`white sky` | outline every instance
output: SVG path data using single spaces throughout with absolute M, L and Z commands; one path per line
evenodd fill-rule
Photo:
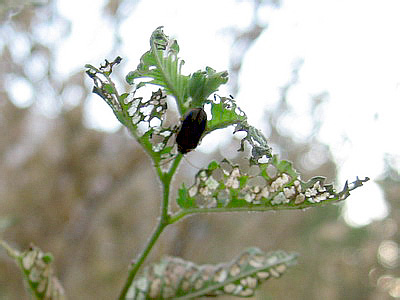
M 300 82 L 290 95 L 289 103 L 299 112 L 298 119 L 294 118 L 287 124 L 289 130 L 296 133 L 307 129 L 307 125 L 302 120 L 308 109 L 303 107 L 309 97 L 324 91 L 329 92 L 329 101 L 324 116 L 324 124 L 319 139 L 331 147 L 340 167 L 339 178 L 341 183 L 358 175 L 375 178 L 383 171 L 383 157 L 385 153 L 400 154 L 400 144 L 393 134 L 397 114 L 400 110 L 400 39 L 398 39 L 400 24 L 400 1 L 327 1 L 315 0 L 303 1 L 287 0 L 282 8 L 275 11 L 270 21 L 270 28 L 257 42 L 246 58 L 241 78 L 241 89 L 238 99 L 245 99 L 261 86 L 267 86 L 272 100 L 264 102 L 265 107 L 272 104 L 277 98 L 277 88 L 286 82 L 293 63 L 297 58 L 304 58 L 304 65 L 300 72 Z M 357 190 L 346 202 L 345 213 L 346 220 L 353 225 L 367 224 L 373 219 L 383 217 L 387 212 L 381 191 L 375 183 L 369 182 L 364 189 Z M 261 118 L 262 112 L 249 103 L 244 109 Z M 248 76 L 261 67 L 264 71 L 262 76 Z M 344 143 L 344 137 L 349 139 Z
M 299 58 L 304 59 L 299 82 L 289 95 L 289 103 L 297 113 L 283 124 L 285 129 L 299 136 L 308 128 L 303 116 L 309 113 L 308 102 L 311 96 L 325 91 L 329 93 L 329 100 L 324 109 L 324 124 L 319 139 L 330 146 L 340 167 L 339 180 L 342 185 L 346 179 L 353 180 L 357 176 L 375 178 L 383 171 L 383 154 L 400 154 L 400 144 L 393 131 L 399 122 L 397 115 L 400 111 L 400 41 L 399 37 L 400 21 L 400 0 L 371 1 L 365 0 L 284 0 L 281 9 L 264 9 L 259 12 L 260 19 L 269 22 L 269 27 L 250 50 L 245 59 L 240 77 L 240 92 L 235 97 L 254 125 L 262 127 L 263 112 L 276 103 L 279 93 L 279 88 L 286 84 L 290 76 L 293 64 Z M 128 6 L 123 9 L 127 16 L 122 25 L 123 50 L 117 54 L 124 58 L 122 66 L 126 73 L 136 67 L 142 53 L 148 50 L 150 33 L 158 26 L 164 25 L 166 34 L 177 38 L 181 49 L 180 56 L 185 60 L 184 73 L 191 73 L 208 65 L 219 71 L 227 69 L 231 42 L 224 30 L 232 26 L 242 28 L 247 26 L 252 14 L 252 8 L 247 1 L 151 1 L 142 1 L 133 9 Z M 103 1 L 96 1 L 97 9 L 93 1 L 59 0 L 58 4 L 61 14 L 72 21 L 72 34 L 59 48 L 57 67 L 62 76 L 82 68 L 87 62 L 98 66 L 109 55 L 113 41 L 109 21 L 99 13 Z M 370 181 L 364 188 L 357 189 L 346 202 L 345 218 L 351 225 L 363 225 L 385 216 L 387 212 L 381 192 L 375 183 Z M 94 127 L 112 130 L 117 123 L 108 106 L 93 95 L 88 104 L 91 111 L 94 107 L 97 114 L 91 115 L 88 122 Z M 206 138 L 198 150 L 210 148 L 211 144 Z

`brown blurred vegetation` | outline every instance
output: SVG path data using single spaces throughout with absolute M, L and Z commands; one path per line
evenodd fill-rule
M 114 133 L 99 132 L 84 126 L 84 104 L 90 92 L 82 70 L 65 79 L 55 76 L 53 68 L 55 45 L 45 45 L 35 38 L 34 29 L 38 24 L 56 19 L 62 24 L 65 31 L 60 37 L 68 35 L 68 21 L 61 18 L 52 2 L 41 7 L 24 6 L 9 20 L 1 13 L 5 26 L 0 28 L 3 46 L 0 52 L 0 132 L 0 237 L 19 249 L 26 249 L 31 242 L 54 255 L 56 272 L 70 299 L 115 299 L 127 274 L 128 264 L 142 248 L 156 223 L 159 211 L 160 189 L 149 160 L 133 139 L 122 129 Z M 393 278 L 399 277 L 398 258 L 390 264 L 377 258 L 382 242 L 393 241 L 397 246 L 400 216 L 398 212 L 399 174 L 393 167 L 388 156 L 387 171 L 379 181 L 392 210 L 387 219 L 362 228 L 348 227 L 340 216 L 340 206 L 330 206 L 312 210 L 269 213 L 202 215 L 189 217 L 167 229 L 146 262 L 157 260 L 163 255 L 175 255 L 200 263 L 213 263 L 230 260 L 248 246 L 256 246 L 266 250 L 281 249 L 300 252 L 299 264 L 278 280 L 270 280 L 253 299 L 391 299 L 389 292 L 393 293 Z M 317 114 L 310 114 L 315 128 L 306 140 L 300 141 L 282 133 L 277 126 L 281 117 L 290 112 L 286 104 L 287 93 L 296 82 L 299 65 L 295 68 L 287 86 L 283 87 L 278 107 L 266 113 L 266 127 L 272 146 L 283 158 L 291 160 L 304 179 L 321 174 L 333 182 L 336 177 L 336 167 L 330 149 L 315 138 L 322 121 Z M 4 251 L 0 251 L 0 299 L 16 300 L 29 298 L 23 288 L 20 272 Z M 34 102 L 24 109 L 14 105 L 7 90 L 7 79 L 10 74 L 29 81 L 34 89 Z M 235 43 L 246 43 L 242 53 L 235 53 L 236 60 L 232 60 L 231 72 L 235 77 L 240 70 L 240 61 L 249 47 L 266 27 L 259 25 L 255 19 L 253 27 L 244 32 L 233 32 Z M 29 40 L 29 54 L 18 58 L 12 55 L 13 32 Z M 31 78 L 25 67 L 37 56 L 44 57 L 47 62 L 42 78 Z M 52 104 L 57 112 L 51 119 L 40 112 L 41 95 L 47 94 L 55 95 Z M 195 171 L 184 163 L 175 181 L 175 188 L 183 181 L 190 182 Z M 110 1 L 103 13 L 118 20 L 118 6 L 125 1 Z M 68 105 L 67 93 L 63 93 L 68 88 L 83 91 L 76 105 Z M 194 152 L 189 160 L 206 163 L 212 158 L 220 158 L 221 154 L 206 155 Z M 325 94 L 311 98 L 314 107 L 323 106 Z M 322 156 L 318 163 L 310 163 L 309 154 Z M 234 79 L 230 89 L 237 91 L 240 87 Z M 237 142 L 233 138 L 231 147 L 237 147 Z

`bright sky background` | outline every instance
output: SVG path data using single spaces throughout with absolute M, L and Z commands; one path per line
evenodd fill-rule
M 399 155 L 400 145 L 394 126 L 398 127 L 400 107 L 400 34 L 400 0 L 371 1 L 365 0 L 284 0 L 281 9 L 268 8 L 259 11 L 260 20 L 268 22 L 270 26 L 250 50 L 245 58 L 240 78 L 240 90 L 238 95 L 234 95 L 240 106 L 247 114 L 253 125 L 261 127 L 264 112 L 275 104 L 279 95 L 279 89 L 289 81 L 294 61 L 304 59 L 299 82 L 289 95 L 289 103 L 297 113 L 281 125 L 299 137 L 310 128 L 303 117 L 310 112 L 309 101 L 310 97 L 325 91 L 329 93 L 329 100 L 324 109 L 324 124 L 319 139 L 330 147 L 340 167 L 339 182 L 342 186 L 346 179 L 353 180 L 357 176 L 375 179 L 383 170 L 383 157 L 385 153 Z M 121 25 L 123 44 L 122 52 L 109 56 L 113 41 L 110 22 L 99 12 L 103 1 L 58 0 L 58 7 L 61 14 L 72 21 L 72 34 L 59 48 L 57 66 L 60 76 L 65 76 L 83 67 L 87 62 L 97 66 L 106 58 L 113 59 L 115 55 L 119 55 L 124 58 L 122 66 L 125 74 L 136 67 L 140 57 L 149 47 L 148 41 L 151 33 L 157 26 L 164 25 L 166 34 L 177 38 L 181 48 L 180 57 L 186 61 L 183 72 L 190 73 L 208 65 L 219 71 L 228 69 L 228 54 L 232 45 L 226 30 L 231 27 L 243 28 L 249 25 L 252 14 L 252 6 L 246 1 L 239 2 L 226 0 L 216 1 L 142 1 L 135 7 L 127 5 L 124 9 L 126 16 Z M 346 202 L 345 218 L 348 223 L 356 226 L 368 224 L 372 220 L 384 217 L 387 212 L 381 189 L 371 180 L 364 188 L 356 190 Z M 115 130 L 117 123 L 108 106 L 93 95 L 88 103 L 88 109 L 97 111 L 88 118 L 89 125 L 107 130 Z M 205 151 L 213 144 L 205 140 L 198 149 Z

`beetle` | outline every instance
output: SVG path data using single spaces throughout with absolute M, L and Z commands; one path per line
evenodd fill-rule
M 185 154 L 195 149 L 199 143 L 202 136 L 206 128 L 207 122 L 207 115 L 203 108 L 199 107 L 197 108 L 193 108 L 186 112 L 182 119 L 182 121 L 177 133 L 176 137 L 176 141 L 178 148 L 178 153 Z

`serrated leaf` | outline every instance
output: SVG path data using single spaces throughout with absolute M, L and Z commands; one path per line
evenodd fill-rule
M 145 53 L 141 58 L 137 69 L 128 73 L 125 80 L 130 84 L 134 84 L 136 79 L 145 78 L 151 78 L 152 80 L 145 82 L 141 81 L 145 84 L 154 84 L 163 87 L 167 93 L 176 97 L 178 102 L 182 105 L 186 100 L 188 81 L 189 77 L 181 74 L 181 69 L 184 61 L 179 61 L 178 56 L 179 47 L 176 40 L 170 38 L 163 32 L 162 27 L 158 27 L 152 34 L 150 41 L 150 50 Z
M 245 113 L 238 107 L 234 99 L 232 98 L 216 96 L 214 101 L 208 101 L 211 105 L 211 111 L 212 117 L 210 121 L 208 121 L 207 127 L 207 131 L 210 132 L 217 129 L 223 128 L 246 121 L 247 117 Z
M 207 66 L 205 71 L 199 70 L 188 76 L 182 74 L 181 71 L 184 61 L 178 59 L 179 45 L 175 39 L 170 39 L 163 31 L 161 26 L 154 31 L 150 39 L 150 50 L 143 55 L 136 70 L 129 72 L 125 80 L 130 84 L 134 84 L 138 79 L 145 78 L 149 78 L 152 80 L 145 82 L 141 81 L 142 84 L 153 84 L 163 87 L 168 94 L 173 95 L 176 99 L 179 110 L 182 115 L 190 108 L 202 106 L 210 95 L 218 90 L 219 86 L 226 83 L 228 79 L 228 74 L 226 71 L 218 72 Z M 187 101 L 191 99 L 190 103 Z
M 213 93 L 217 91 L 220 85 L 225 84 L 228 80 L 228 74 L 226 71 L 218 72 L 218 73 L 210 67 L 206 67 L 206 71 L 197 71 L 191 75 L 188 84 L 188 93 L 191 98 L 193 102 L 193 106 L 199 106 L 203 105 L 205 99 L 206 99 Z
M 29 249 L 23 252 L 19 252 L 11 247 L 6 243 L 0 239 L 0 244 L 7 252 L 10 257 L 14 259 L 17 264 L 22 271 L 24 280 L 29 291 L 36 299 L 45 300 L 65 300 L 66 298 L 64 291 L 59 281 L 53 274 L 53 269 L 51 264 L 53 260 L 52 254 L 45 253 L 38 248 L 32 245 Z
M 126 300 L 145 299 L 196 299 L 200 297 L 209 296 L 228 295 L 238 297 L 249 297 L 254 295 L 255 291 L 260 285 L 268 279 L 280 277 L 288 268 L 296 263 L 297 253 L 287 253 L 283 251 L 278 251 L 266 253 L 257 248 L 249 248 L 232 261 L 225 263 L 213 265 L 198 265 L 192 262 L 183 260 L 182 258 L 170 257 L 164 258 L 160 263 L 151 265 L 145 269 L 144 274 L 133 282 L 128 292 Z
M 217 90 L 219 86 L 227 81 L 227 72 L 217 72 L 208 66 L 205 71 L 198 71 L 190 76 L 181 75 L 181 68 L 184 62 L 178 59 L 179 46 L 176 40 L 172 39 L 165 35 L 161 26 L 152 33 L 150 40 L 150 50 L 143 54 L 137 69 L 129 73 L 126 77 L 127 82 L 133 85 L 132 91 L 120 95 L 110 77 L 114 66 L 120 62 L 121 58 L 117 57 L 113 62 L 106 61 L 99 69 L 87 64 L 87 73 L 94 81 L 93 91 L 105 100 L 113 110 L 119 121 L 131 131 L 133 135 L 151 156 L 157 166 L 162 165 L 161 161 L 178 153 L 172 151 L 173 142 L 171 138 L 179 126 L 178 119 L 176 124 L 164 125 L 165 115 L 167 109 L 166 94 L 170 94 L 174 96 L 177 102 L 179 110 L 182 115 L 190 108 L 201 106 L 206 102 L 209 95 Z M 162 88 L 155 92 L 150 99 L 144 99 L 135 95 L 138 90 L 148 84 L 158 85 Z M 139 80 L 143 78 L 150 78 L 151 81 Z M 224 113 L 226 122 L 228 110 Z
M 355 182 L 348 184 L 339 192 L 335 191 L 332 184 L 325 184 L 325 178 L 320 176 L 315 177 L 306 182 L 302 181 L 290 162 L 278 159 L 276 155 L 267 163 L 251 164 L 247 167 L 251 168 L 251 175 L 238 166 L 225 159 L 217 166 L 214 162 L 212 168 L 202 169 L 197 174 L 193 185 L 185 190 L 185 202 L 192 200 L 194 204 L 193 208 L 196 212 L 239 211 L 262 211 L 284 209 L 299 209 L 318 206 L 343 200 L 347 198 L 352 190 L 360 186 L 370 178 L 361 179 L 357 178 Z M 178 199 L 178 204 L 182 202 L 179 190 Z M 182 210 L 191 210 L 181 206 Z

